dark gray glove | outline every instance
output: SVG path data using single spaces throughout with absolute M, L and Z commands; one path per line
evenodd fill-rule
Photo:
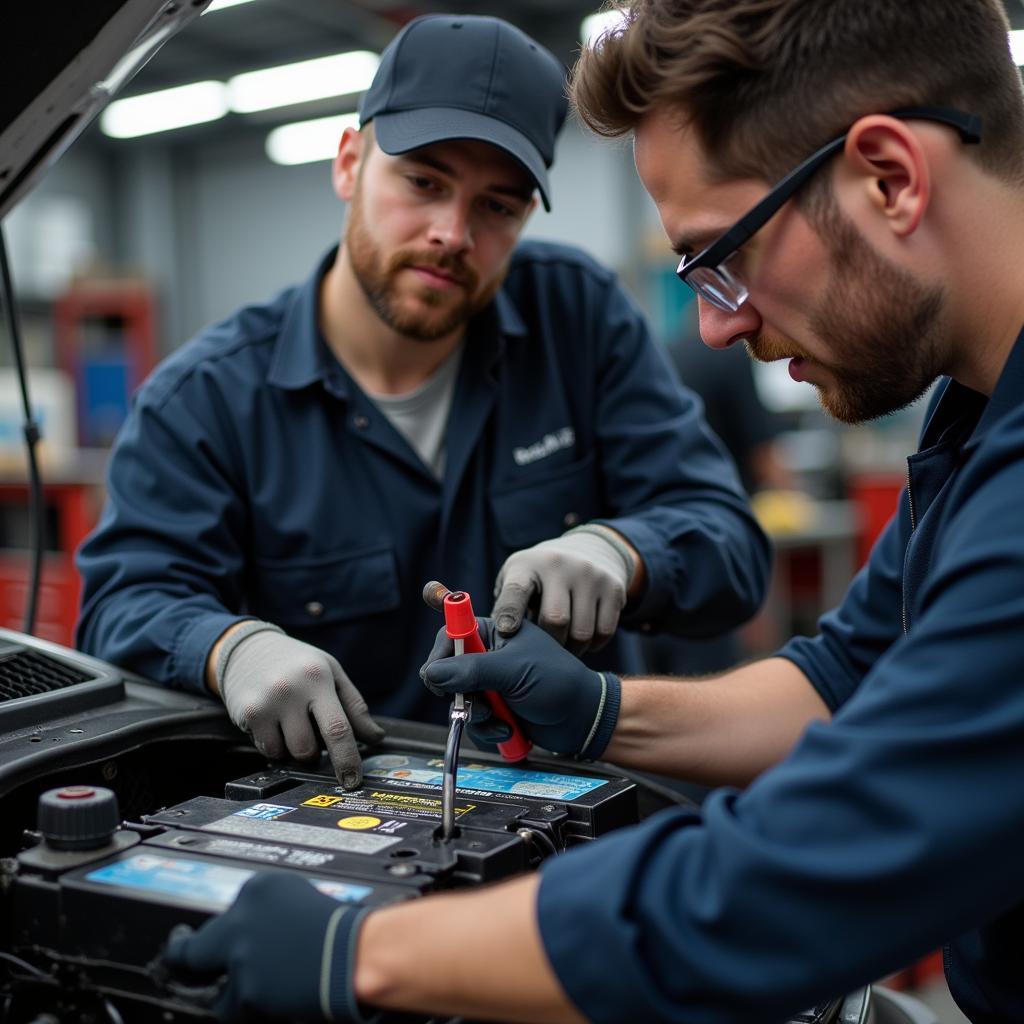
M 174 973 L 205 980 L 227 975 L 211 1007 L 219 1019 L 226 1021 L 250 1021 L 258 1019 L 351 1022 L 363 1024 L 367 1021 L 356 1002 L 352 987 L 355 946 L 367 909 L 342 903 L 317 891 L 308 881 L 292 873 L 268 872 L 255 875 L 241 889 L 235 902 L 226 912 L 204 924 L 197 932 L 182 924 L 172 930 L 161 960 Z
M 347 790 L 361 785 L 362 771 L 356 740 L 371 744 L 381 741 L 385 732 L 371 717 L 365 701 L 335 658 L 315 647 L 285 635 L 279 628 L 268 623 L 253 622 L 226 639 L 216 666 L 218 689 L 232 722 L 252 735 L 256 748 L 272 760 L 289 756 L 305 762 L 318 756 L 323 741 L 338 779 Z
M 511 555 L 502 566 L 497 577 L 492 615 L 501 634 L 507 637 L 517 632 L 532 601 L 538 603 L 536 622 L 560 643 L 576 654 L 599 649 L 607 643 L 614 633 L 627 598 L 627 591 L 636 567 L 627 547 L 615 538 L 614 532 L 597 524 L 589 524 Z
M 506 639 L 497 634 L 492 618 L 479 618 L 480 635 L 489 652 L 453 657 L 454 645 L 442 627 L 420 675 L 430 691 L 443 696 L 487 690 L 499 693 L 520 722 L 526 735 L 550 751 L 596 759 L 604 752 L 617 722 L 622 684 L 614 674 L 596 672 L 577 659 L 540 628 L 527 620 L 517 634 Z M 495 724 L 490 714 L 479 715 L 486 707 L 486 700 L 474 700 L 470 731 L 487 743 L 496 739 Z

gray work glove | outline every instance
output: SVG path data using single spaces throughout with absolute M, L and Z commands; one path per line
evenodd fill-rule
M 601 649 L 613 635 L 626 600 L 628 587 L 636 567 L 634 559 L 625 545 L 611 530 L 595 524 L 586 524 L 562 535 L 511 555 L 504 563 L 497 576 L 492 614 L 500 635 L 507 637 L 518 632 L 529 607 L 536 606 L 538 624 L 574 654 Z
M 372 719 L 364 700 L 336 659 L 319 649 L 288 636 L 275 625 L 252 621 L 227 638 L 219 654 L 216 669 L 217 686 L 230 718 L 240 729 L 251 734 L 258 750 L 272 760 L 289 756 L 303 762 L 318 757 L 323 740 L 339 783 L 347 789 L 357 788 L 362 782 L 362 767 L 355 740 L 376 744 L 384 737 L 384 730 Z

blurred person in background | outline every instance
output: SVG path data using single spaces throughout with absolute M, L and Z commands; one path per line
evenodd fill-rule
M 784 516 L 787 523 L 808 521 L 808 499 L 799 490 L 797 480 L 787 465 L 776 439 L 786 426 L 783 417 L 766 406 L 758 392 L 752 363 L 743 345 L 716 352 L 701 342 L 696 307 L 692 305 L 684 312 L 682 329 L 666 347 L 666 352 L 683 385 L 701 398 L 707 424 L 722 442 L 735 463 L 745 490 L 752 496 L 753 509 L 770 535 L 772 526 Z M 645 672 L 656 675 L 698 675 L 726 670 L 739 662 L 747 654 L 741 629 L 706 638 L 684 638 L 660 632 L 642 640 Z

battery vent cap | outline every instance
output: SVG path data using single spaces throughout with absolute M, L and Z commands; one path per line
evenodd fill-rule
M 47 845 L 55 849 L 70 850 L 95 849 L 108 844 L 120 825 L 120 814 L 116 794 L 108 788 L 87 786 L 66 786 L 45 791 L 39 798 L 37 827 Z

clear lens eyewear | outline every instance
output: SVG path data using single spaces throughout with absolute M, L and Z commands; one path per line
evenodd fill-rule
M 735 260 L 737 254 L 733 253 L 717 266 L 701 266 L 686 274 L 683 280 L 701 297 L 717 308 L 726 312 L 737 312 L 750 295 L 747 287 L 730 266 Z M 685 260 L 680 263 L 677 273 L 683 276 Z
M 717 308 L 726 312 L 737 312 L 749 296 L 748 288 L 729 265 L 741 247 L 822 167 L 844 146 L 847 137 L 845 133 L 812 154 L 774 186 L 768 194 L 726 232 L 694 257 L 681 260 L 677 269 L 678 277 L 699 295 Z M 923 106 L 903 108 L 889 112 L 888 116 L 903 119 L 921 119 L 948 125 L 956 130 L 965 144 L 977 144 L 981 136 L 981 122 L 978 116 L 949 108 Z

